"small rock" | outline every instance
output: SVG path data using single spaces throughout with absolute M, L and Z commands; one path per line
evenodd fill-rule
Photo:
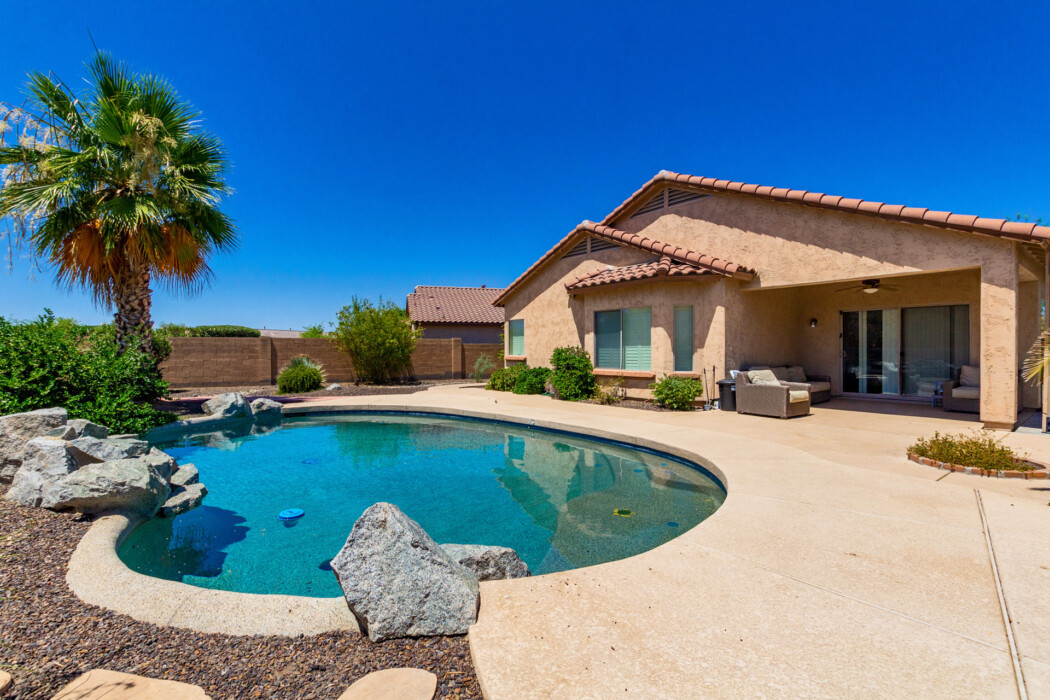
M 73 509 L 82 513 L 96 513 L 119 508 L 132 510 L 146 517 L 152 516 L 167 499 L 171 489 L 147 458 L 130 458 L 86 465 L 65 477 L 50 493 L 50 502 L 45 501 L 42 506 L 55 509 Z
M 334 391 L 342 389 L 342 388 L 341 384 L 336 383 L 332 383 L 326 387 L 326 391 Z
M 271 399 L 265 398 L 260 398 L 251 402 L 250 407 L 252 413 L 256 420 L 269 420 L 280 419 L 282 415 L 282 404 Z
M 527 565 L 512 548 L 497 546 L 445 544 L 441 547 L 456 561 L 474 573 L 480 581 L 527 577 L 531 575 Z
M 242 393 L 230 392 L 216 396 L 203 404 L 202 409 L 205 414 L 220 417 L 239 417 L 250 418 L 252 415 L 250 406 Z
M 205 486 L 199 483 L 193 483 L 186 486 L 175 487 L 170 496 L 162 505 L 160 511 L 161 517 L 173 517 L 193 509 L 199 506 L 208 492 Z
M 63 440 L 70 440 L 77 437 L 76 431 L 72 425 L 67 425 L 65 426 L 59 427 L 48 431 L 45 435 L 45 437 L 54 437 Z
M 420 526 L 391 503 L 377 503 L 365 511 L 355 524 L 343 548 L 332 561 L 332 567 L 351 611 L 373 641 L 409 636 L 464 634 L 476 620 L 479 588 L 477 578 L 445 552 Z
M 178 466 L 174 474 L 170 477 L 169 482 L 172 487 L 184 487 L 193 484 L 198 483 L 199 479 L 199 473 L 197 468 L 192 464 L 185 464 Z
M 139 434 L 130 433 L 125 434 L 110 435 L 108 439 L 117 440 L 134 440 L 139 438 Z
M 176 460 L 166 453 L 156 448 L 151 448 L 150 451 L 142 458 L 151 466 L 156 470 L 165 481 L 170 481 L 170 479 L 178 467 Z
M 10 483 L 22 462 L 22 454 L 28 442 L 35 438 L 44 436 L 48 431 L 66 425 L 68 412 L 63 408 L 48 408 L 28 412 L 11 414 L 0 417 L 0 483 Z
M 62 478 L 75 471 L 78 466 L 69 442 L 57 438 L 39 437 L 28 442 L 25 446 L 21 465 L 14 477 L 10 488 L 5 495 L 7 499 L 25 506 L 36 507 L 45 506 L 52 501 L 52 493 Z
M 101 439 L 105 439 L 110 437 L 108 428 L 94 423 L 85 419 L 75 419 L 68 422 L 75 429 L 78 437 L 86 436 Z
M 337 700 L 432 700 L 437 688 L 437 677 L 434 673 L 418 668 L 390 668 L 370 673 L 354 682 Z
M 149 452 L 150 448 L 147 442 L 139 440 L 100 439 L 88 436 L 84 436 L 72 440 L 69 444 L 72 452 L 79 465 L 83 466 L 94 463 L 133 458 L 145 455 Z

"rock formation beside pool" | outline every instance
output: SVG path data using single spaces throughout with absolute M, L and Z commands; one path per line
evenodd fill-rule
M 52 492 L 63 478 L 77 470 L 80 466 L 66 441 L 52 437 L 38 437 L 29 441 L 23 446 L 21 463 L 5 496 L 9 500 L 31 507 L 50 507 L 54 500 Z
M 178 465 L 176 470 L 172 475 L 169 482 L 172 487 L 184 487 L 193 484 L 198 483 L 199 479 L 199 473 L 195 465 L 191 464 Z
M 91 464 L 80 468 L 58 481 L 49 492 L 49 499 L 42 503 L 44 507 L 60 510 L 72 509 L 84 513 L 96 513 L 119 509 L 132 511 L 145 517 L 151 517 L 168 498 L 171 490 L 167 482 L 145 458 L 130 458 Z
M 390 503 L 377 503 L 365 511 L 355 524 L 343 548 L 331 563 L 350 609 L 373 642 L 398 637 L 464 634 L 476 620 L 479 588 L 477 578 L 442 549 L 421 527 Z
M 51 430 L 65 426 L 67 422 L 67 411 L 63 408 L 48 408 L 28 412 L 12 414 L 0 417 L 0 483 L 10 483 L 15 473 L 22 464 L 22 454 L 27 442 L 35 438 L 44 436 Z
M 277 420 L 281 418 L 282 414 L 282 404 L 271 399 L 265 398 L 259 398 L 252 401 L 250 405 L 251 412 L 256 420 Z
M 207 415 L 225 418 L 252 418 L 252 408 L 242 394 L 233 392 L 218 395 L 202 404 L 202 411 Z
M 194 483 L 184 486 L 174 487 L 169 497 L 160 508 L 160 517 L 173 517 L 198 507 L 208 493 L 206 487 L 200 483 Z
M 531 575 L 527 565 L 513 549 L 499 546 L 444 544 L 441 548 L 460 564 L 473 572 L 479 581 L 526 577 Z

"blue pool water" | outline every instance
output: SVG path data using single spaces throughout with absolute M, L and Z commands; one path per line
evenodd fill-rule
M 440 543 L 501 545 L 515 549 L 537 575 L 616 560 L 648 550 L 681 534 L 713 513 L 725 499 L 723 487 L 699 469 L 669 456 L 569 434 L 502 423 L 406 414 L 387 413 L 292 417 L 267 432 L 258 426 L 194 436 L 158 445 L 182 463 L 195 463 L 209 492 L 202 507 L 172 519 L 154 518 L 130 534 L 119 553 L 126 565 L 142 573 L 204 587 L 245 592 L 337 597 L 341 592 L 327 562 L 338 553 L 358 516 L 377 501 L 393 502 Z M 282 522 L 277 514 L 289 509 L 303 509 L 304 516 Z

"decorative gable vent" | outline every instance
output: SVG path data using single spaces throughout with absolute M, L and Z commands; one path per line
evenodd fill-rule
M 598 238 L 590 238 L 591 248 L 591 252 L 595 252 L 603 250 L 614 249 L 619 247 L 619 245 L 613 242 Z
M 579 243 L 562 256 L 562 259 L 586 255 L 588 251 L 588 239 L 586 238 Z
M 658 211 L 663 211 L 670 207 L 688 202 L 710 198 L 711 195 L 706 195 L 686 190 L 669 188 L 656 195 L 630 216 L 632 218 Z

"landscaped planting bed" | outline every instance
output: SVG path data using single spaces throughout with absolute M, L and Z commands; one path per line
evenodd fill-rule
M 67 560 L 90 524 L 86 518 L 18 506 L 0 498 L 0 668 L 14 676 L 15 684 L 6 700 L 47 699 L 80 674 L 95 667 L 200 685 L 212 698 L 303 698 L 319 700 L 338 697 L 352 682 L 372 671 L 399 666 L 419 667 L 437 674 L 439 698 L 481 698 L 480 692 L 470 659 L 466 637 L 442 637 L 392 640 L 377 644 L 356 633 L 330 633 L 306 637 L 237 637 L 155 626 L 83 603 L 68 589 L 65 579 Z

